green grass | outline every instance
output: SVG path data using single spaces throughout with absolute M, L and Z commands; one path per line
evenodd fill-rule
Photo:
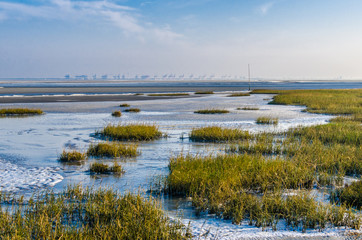
M 134 157 L 138 155 L 137 147 L 139 147 L 135 144 L 125 144 L 117 142 L 102 142 L 95 144 L 91 144 L 88 149 L 87 153 L 89 156 L 98 157 L 116 158 L 123 157 Z
M 191 141 L 213 142 L 221 142 L 234 141 L 246 139 L 250 138 L 251 137 L 250 132 L 237 129 L 221 128 L 223 127 L 213 126 L 209 126 L 211 127 L 194 128 L 191 132 L 189 137 Z
M 120 107 L 130 107 L 130 105 L 126 103 L 122 104 L 120 104 Z
M 199 91 L 195 92 L 195 94 L 214 94 L 214 92 L 212 91 Z
M 137 113 L 141 111 L 139 108 L 128 108 L 130 109 L 125 109 L 124 112 L 133 112 Z
M 228 97 L 239 97 L 246 96 L 250 96 L 250 93 L 245 93 L 239 92 L 241 93 L 233 93 L 229 95 L 226 96 Z
M 121 117 L 122 115 L 121 111 L 117 111 L 119 110 L 112 112 L 112 116 L 117 117 Z
M 9 196 L 9 201 L 13 202 L 12 206 L 0 208 L 0 229 L 1 239 L 55 239 L 74 240 L 97 239 L 186 239 L 190 238 L 187 228 L 178 221 L 171 221 L 164 213 L 161 209 L 161 205 L 157 201 L 152 198 L 145 198 L 138 194 L 133 194 L 129 193 L 121 195 L 112 190 L 106 189 L 93 189 L 77 187 L 71 187 L 58 194 L 50 192 L 46 192 L 24 203 L 21 199 L 24 198 L 15 199 Z
M 348 186 L 338 189 L 334 192 L 331 195 L 331 201 L 340 203 L 355 207 L 360 210 L 362 210 L 362 181 L 360 180 L 356 182 L 354 182 Z
M 275 231 L 279 219 L 285 219 L 288 225 L 296 229 L 300 227 L 304 230 L 308 228 L 316 228 L 323 229 L 329 224 L 336 226 L 347 226 L 358 229 L 361 225 L 361 218 L 342 206 L 341 207 L 319 203 L 309 196 L 302 194 L 298 194 L 294 196 L 283 197 L 278 193 L 284 189 L 312 188 L 315 177 L 314 172 L 307 166 L 298 166 L 292 162 L 281 159 L 266 159 L 259 155 L 225 155 L 201 157 L 200 156 L 180 155 L 170 160 L 169 168 L 170 172 L 165 181 L 165 191 L 174 196 L 180 196 L 191 197 L 192 204 L 198 212 L 205 212 L 221 216 L 226 219 L 230 219 L 237 224 L 244 220 L 248 219 L 250 223 L 259 227 L 273 226 Z M 263 197 L 258 197 L 254 192 L 264 192 Z
M 89 170 L 91 173 L 100 174 L 111 174 L 109 173 L 119 174 L 124 173 L 124 171 L 121 165 L 120 165 L 116 162 L 112 165 L 114 166 L 108 166 L 107 164 L 99 163 L 92 163 Z
M 148 94 L 148 96 L 188 96 L 191 94 L 185 93 L 157 93 L 153 94 Z
M 63 151 L 59 157 L 59 161 L 64 162 L 75 162 L 79 161 L 84 160 L 87 158 L 87 154 L 74 150 L 69 151 L 63 150 Z
M 241 108 L 237 108 L 237 110 L 259 110 L 259 108 L 257 107 L 243 107 Z
M 194 113 L 199 114 L 225 114 L 230 112 L 230 111 L 222 109 L 206 109 L 204 110 L 200 110 L 194 111 Z
M 140 124 L 115 125 L 109 124 L 100 131 L 95 133 L 101 136 L 106 138 L 110 138 L 111 140 L 128 141 L 148 141 L 158 139 L 162 137 L 162 133 L 159 131 L 158 127 L 154 125 Z
M 8 108 L 6 109 L 0 109 L 0 116 L 22 116 L 35 115 L 39 115 L 43 114 L 43 111 L 39 109 L 35 109 L 21 108 Z
M 297 105 L 303 105 L 307 106 L 307 111 L 313 113 L 336 114 L 349 114 L 353 116 L 352 119 L 361 122 L 362 120 L 362 89 L 353 89 L 333 90 L 327 89 L 329 90 L 253 90 L 252 93 L 255 94 L 278 94 L 273 99 L 272 104 Z
M 270 124 L 277 125 L 279 120 L 277 119 L 279 118 L 274 118 L 268 117 L 262 116 L 264 117 L 258 117 L 256 121 L 257 124 Z

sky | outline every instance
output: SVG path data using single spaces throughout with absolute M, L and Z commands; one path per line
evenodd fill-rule
M 358 0 L 88 0 L 0 0 L 0 78 L 62 77 L 66 74 L 75 75 L 85 74 L 89 75 L 116 74 L 133 75 L 137 74 L 156 75 L 170 74 L 232 76 L 247 76 L 247 67 L 250 63 L 253 77 L 272 79 L 362 79 L 362 1 Z

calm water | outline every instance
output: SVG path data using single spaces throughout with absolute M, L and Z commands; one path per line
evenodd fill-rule
M 121 192 L 128 191 L 142 191 L 146 192 L 155 176 L 165 176 L 168 171 L 168 160 L 179 153 L 206 154 L 224 151 L 224 144 L 191 143 L 187 137 L 192 128 L 208 125 L 216 125 L 228 127 L 236 127 L 253 132 L 262 131 L 282 131 L 292 127 L 327 123 L 331 116 L 306 113 L 300 112 L 305 107 L 267 105 L 271 95 L 258 95 L 231 98 L 222 93 L 196 98 L 175 99 L 167 100 L 137 101 L 131 103 L 132 107 L 137 107 L 141 109 L 141 113 L 123 113 L 122 118 L 114 118 L 109 115 L 114 110 L 119 109 L 119 103 L 114 102 L 82 103 L 57 103 L 25 104 L 25 107 L 39 107 L 46 111 L 46 115 L 24 118 L 0 118 L 0 186 L 3 190 L 21 194 L 29 194 L 48 187 L 54 187 L 55 191 L 60 191 L 69 184 L 81 184 L 89 186 L 104 186 L 111 187 Z M 90 175 L 88 171 L 90 163 L 97 161 L 112 163 L 110 159 L 97 160 L 89 159 L 81 165 L 67 165 L 60 163 L 57 159 L 62 149 L 71 147 L 80 150 L 86 150 L 89 144 L 96 141 L 93 133 L 109 123 L 136 123 L 134 122 L 151 123 L 160 126 L 161 131 L 168 134 L 168 138 L 150 142 L 139 142 L 139 149 L 141 153 L 138 157 L 118 160 L 124 167 L 126 172 L 120 177 L 109 175 Z M 231 235 L 242 237 L 240 229 L 244 229 L 243 234 L 258 233 L 260 229 L 248 227 L 245 223 L 243 228 L 233 225 L 229 222 L 209 218 L 195 219 L 191 206 L 183 199 L 163 199 L 165 208 L 172 216 L 180 207 L 183 212 L 185 222 L 193 221 L 192 228 L 195 234 L 203 233 L 205 226 L 214 229 L 212 233 L 214 237 L 222 230 L 221 236 Z M 195 115 L 193 111 L 207 108 L 219 108 L 231 110 L 231 114 L 219 115 Z M 255 124 L 255 119 L 260 116 L 268 116 L 280 118 L 278 126 L 263 126 Z M 252 106 L 261 108 L 256 111 L 240 111 L 236 107 Z M 287 229 L 284 234 L 290 234 Z M 206 225 L 202 223 L 207 221 Z

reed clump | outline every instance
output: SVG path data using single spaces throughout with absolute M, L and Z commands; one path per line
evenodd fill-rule
M 194 111 L 194 113 L 199 114 L 225 114 L 230 112 L 230 111 L 223 109 L 206 109 L 204 110 L 200 110 Z
M 124 171 L 121 165 L 120 165 L 116 162 L 112 165 L 114 166 L 108 166 L 107 164 L 99 163 L 95 162 L 97 163 L 92 163 L 89 170 L 91 173 L 100 174 L 111 174 L 109 173 L 119 174 L 124 173 Z
M 187 93 L 157 93 L 153 94 L 148 94 L 148 96 L 188 96 L 191 94 Z
M 257 124 L 266 124 L 277 125 L 279 120 L 278 118 L 274 118 L 268 117 L 262 116 L 264 117 L 258 117 L 256 121 Z
M 212 91 L 196 91 L 195 94 L 214 94 L 214 92 Z
M 188 239 L 190 236 L 188 229 L 178 221 L 172 221 L 164 214 L 159 203 L 152 198 L 145 198 L 138 194 L 133 194 L 129 193 L 121 195 L 110 189 L 97 189 L 83 188 L 78 186 L 68 188 L 59 194 L 48 192 L 42 193 L 36 197 L 32 197 L 25 203 L 15 199 L 9 199 L 14 202 L 13 206 L 0 208 L 0 230 L 2 239 L 59 239 L 72 240 L 76 239 L 80 240 L 91 239 Z
M 112 116 L 115 117 L 121 117 L 122 115 L 121 111 L 117 111 L 119 110 L 112 112 Z
M 120 104 L 120 107 L 130 107 L 130 104 L 124 103 L 125 104 Z
M 190 133 L 189 137 L 191 141 L 212 142 L 220 142 L 235 141 L 240 140 L 247 139 L 251 138 L 251 134 L 247 131 L 245 131 L 238 129 L 223 128 L 218 126 L 210 126 L 208 127 L 196 128 L 192 129 L 191 133 Z
M 138 124 L 130 124 L 124 125 L 120 124 L 116 125 L 109 124 L 100 131 L 95 133 L 101 136 L 112 140 L 125 141 L 148 141 L 158 139 L 162 137 L 162 133 L 161 133 L 156 125 Z
M 87 152 L 88 156 L 99 157 L 115 158 L 126 157 L 134 157 L 138 155 L 139 154 L 137 150 L 138 146 L 139 145 L 133 144 L 125 144 L 117 142 L 100 142 L 96 144 L 90 144 L 90 145 Z
M 237 110 L 259 110 L 259 108 L 257 107 L 243 107 L 241 108 L 237 108 Z
M 229 95 L 226 96 L 228 97 L 237 97 L 250 96 L 250 93 L 249 92 L 245 93 L 239 92 L 241 93 L 233 93 Z
M 64 162 L 76 162 L 84 160 L 87 158 L 87 154 L 83 152 L 81 152 L 74 150 L 69 151 L 63 150 L 63 151 L 59 157 L 59 161 Z
M 361 217 L 343 206 L 325 205 L 304 194 L 300 193 L 285 197 L 279 193 L 284 189 L 290 189 L 311 188 L 315 179 L 314 171 L 307 166 L 298 166 L 292 162 L 281 159 L 266 159 L 259 155 L 225 155 L 201 157 L 200 156 L 180 155 L 170 160 L 169 168 L 170 172 L 165 181 L 165 191 L 174 196 L 184 196 L 191 197 L 192 204 L 198 212 L 205 212 L 221 216 L 226 219 L 230 219 L 238 225 L 242 220 L 248 219 L 251 224 L 261 228 L 271 226 L 277 231 L 277 224 L 280 219 L 285 219 L 287 224 L 294 229 L 318 228 L 323 229 L 329 224 L 336 226 L 346 226 L 358 229 L 361 225 Z M 256 192 L 263 192 L 262 198 L 257 196 Z
M 139 108 L 128 108 L 130 109 L 125 109 L 124 112 L 132 112 L 137 113 L 141 111 Z
M 6 109 L 0 109 L 0 116 L 22 116 L 35 115 L 39 115 L 43 114 L 43 111 L 41 109 L 37 109 L 19 108 L 8 108 Z
M 360 180 L 355 182 L 354 182 L 349 185 L 346 185 L 345 187 L 335 190 L 331 195 L 331 201 L 334 202 L 340 203 L 355 207 L 360 210 L 362 210 L 362 181 Z

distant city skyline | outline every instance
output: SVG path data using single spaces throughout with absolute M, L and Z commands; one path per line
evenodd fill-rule
M 206 76 L 215 78 L 224 76 L 247 77 L 247 65 L 251 63 L 251 74 L 253 78 L 272 79 L 329 79 L 333 80 L 350 79 L 362 79 L 362 1 L 356 0 L 343 1 L 337 0 L 245 0 L 241 1 L 229 0 L 107 0 L 10 0 L 0 0 L 0 78 L 63 78 L 67 73 L 71 77 L 87 75 L 87 78 L 109 76 L 159 76 L 174 74 L 176 79 L 183 75 Z

